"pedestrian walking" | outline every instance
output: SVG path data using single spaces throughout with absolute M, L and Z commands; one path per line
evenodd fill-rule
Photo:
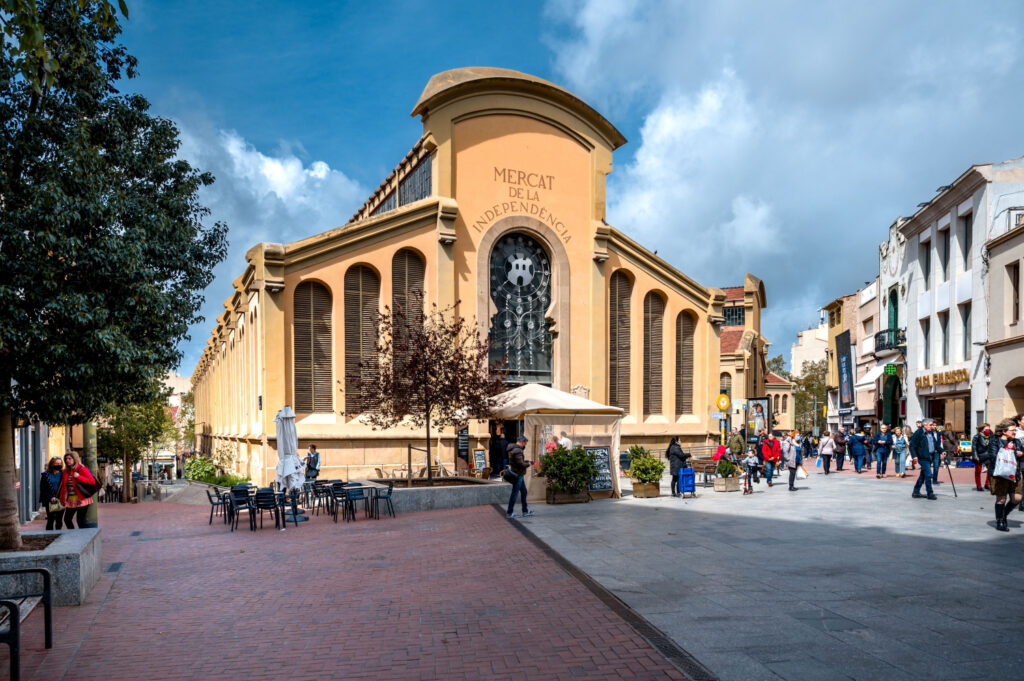
M 782 461 L 782 452 L 780 443 L 773 433 L 769 431 L 761 447 L 761 457 L 764 462 L 765 472 L 767 483 L 770 488 L 773 484 L 773 476 L 775 469 Z
M 893 433 L 892 448 L 895 470 L 898 476 L 902 478 L 906 478 L 906 459 L 908 455 L 909 445 L 909 439 L 904 433 L 900 426 L 896 426 Z
M 848 444 L 846 436 L 841 427 L 833 436 L 834 444 L 834 454 L 837 472 L 842 472 L 846 456 L 847 444 Z
M 784 458 L 784 462 L 789 474 L 789 491 L 796 491 L 795 483 L 797 468 L 800 464 L 800 453 L 799 432 L 794 430 L 781 442 L 781 450 Z
M 891 452 L 893 443 L 893 435 L 889 432 L 886 424 L 880 424 L 879 433 L 873 437 L 874 449 L 874 453 L 876 460 L 876 478 L 884 478 L 886 475 L 887 461 Z
M 805 460 L 816 457 L 817 451 L 811 435 L 807 434 L 802 436 L 801 441 L 801 447 L 800 456 L 802 461 Z
M 89 492 L 81 486 L 86 485 L 95 485 L 96 482 L 90 470 L 81 463 L 77 453 L 69 450 L 64 457 L 64 468 L 58 496 L 65 510 L 63 520 L 65 528 L 74 530 L 76 519 L 79 529 L 84 528 L 85 518 L 88 508 L 95 501 L 92 497 L 95 491 Z
M 666 452 L 666 457 L 669 462 L 671 481 L 671 496 L 676 497 L 680 496 L 678 486 L 678 474 L 686 465 L 686 460 L 691 456 L 684 452 L 679 443 L 679 437 L 674 436 L 671 440 Z
M 63 463 L 60 457 L 52 457 L 49 461 L 46 469 L 42 472 L 39 487 L 40 492 L 39 497 L 41 505 L 46 508 L 46 530 L 61 530 L 63 526 L 63 518 L 64 508 L 59 498 L 61 486 Z
M 875 441 L 871 424 L 865 424 L 863 428 L 865 452 L 864 465 L 869 471 L 875 459 L 874 455 Z
M 913 432 L 908 432 L 908 440 L 913 439 L 913 434 L 922 429 L 923 425 L 921 420 L 916 420 Z M 911 470 L 917 470 L 917 460 L 911 452 Z
M 861 474 L 864 463 L 864 460 L 867 453 L 865 443 L 866 437 L 862 429 L 848 438 L 851 456 L 854 462 L 856 473 Z
M 727 445 L 730 453 L 736 461 L 742 456 L 746 448 L 746 444 L 743 436 L 739 433 L 737 428 L 733 426 Z
M 310 444 L 304 462 L 304 472 L 305 482 L 315 482 L 318 478 L 321 466 L 319 453 L 315 444 Z
M 525 485 L 524 478 L 528 467 L 525 458 L 524 449 L 529 439 L 524 435 L 520 435 L 515 443 L 509 445 L 507 457 L 509 469 L 514 477 L 512 484 L 512 490 L 507 510 L 507 518 L 511 519 L 515 517 L 514 511 L 517 494 L 521 497 L 522 516 L 530 516 L 534 514 L 532 510 L 528 510 L 527 499 L 527 491 Z
M 991 471 L 993 462 L 990 457 L 990 452 L 993 448 L 994 440 L 991 427 L 988 423 L 983 423 L 978 426 L 977 432 L 972 441 L 971 458 L 974 465 L 974 476 L 977 491 L 984 491 L 991 488 Z M 981 474 L 982 466 L 986 467 L 986 478 L 982 487 Z
M 830 432 L 826 430 L 820 439 L 818 449 L 818 454 L 822 461 L 823 474 L 827 475 L 830 473 L 830 469 L 836 446 L 835 441 L 831 436 Z
M 752 451 L 748 451 L 746 457 L 742 459 L 742 464 L 746 472 L 744 494 L 752 494 L 753 490 L 752 485 L 758 482 L 758 473 L 759 461 Z
M 926 419 L 922 428 L 916 431 L 911 438 L 910 445 L 911 454 L 921 467 L 920 473 L 912 494 L 913 498 L 922 498 L 921 491 L 922 485 L 926 486 L 928 500 L 934 500 L 938 499 L 933 492 L 931 468 L 936 465 L 941 454 L 941 442 L 935 430 L 935 422 L 931 419 Z
M 1010 419 L 1005 419 L 996 425 L 995 434 L 997 441 L 997 456 L 994 466 L 994 474 L 992 480 L 991 491 L 996 497 L 995 505 L 996 529 L 1000 531 L 1008 531 L 1007 517 L 1022 500 L 1022 479 L 1020 465 L 1024 450 L 1017 443 L 1016 437 L 1018 430 L 1016 422 Z M 1007 472 L 1001 470 L 999 457 L 1007 458 L 1016 463 L 1016 467 Z

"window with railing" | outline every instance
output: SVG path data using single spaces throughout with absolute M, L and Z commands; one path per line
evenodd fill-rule
M 887 350 L 901 349 L 906 346 L 906 333 L 904 328 L 891 328 L 877 332 L 874 336 L 876 352 Z
M 745 323 L 745 311 L 743 306 L 739 305 L 737 306 L 731 306 L 723 308 L 724 326 L 743 326 Z

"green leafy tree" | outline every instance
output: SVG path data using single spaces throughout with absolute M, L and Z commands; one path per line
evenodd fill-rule
M 822 410 L 826 402 L 826 392 L 827 359 L 803 363 L 801 375 L 794 380 L 795 386 L 794 398 L 795 408 L 795 427 L 803 432 L 810 432 L 816 423 L 821 425 L 824 421 Z
M 793 380 L 790 372 L 785 369 L 785 360 L 781 354 L 767 360 L 767 370 L 779 376 L 788 380 Z
M 170 416 L 164 395 L 145 402 L 111 406 L 101 417 L 101 426 L 97 429 L 98 451 L 112 459 L 117 458 L 122 461 L 124 474 L 123 501 L 128 502 L 131 497 L 131 472 L 132 466 L 147 457 L 152 458 L 156 452 L 174 442 L 177 436 L 177 430 Z
M 4 2 L 3 39 L 0 51 L 0 367 L 0 549 L 19 547 L 12 423 L 13 416 L 31 416 L 55 425 L 85 422 L 111 405 L 144 403 L 158 396 L 157 382 L 181 360 L 177 346 L 200 316 L 201 290 L 212 281 L 212 269 L 226 254 L 226 226 L 203 226 L 208 212 L 199 202 L 199 190 L 214 180 L 178 157 L 178 131 L 170 121 L 148 114 L 149 103 L 139 95 L 121 96 L 116 89 L 119 79 L 134 76 L 137 61 L 116 43 L 120 29 L 108 3 L 51 0 L 46 2 Z M 58 66 L 39 65 L 49 58 Z

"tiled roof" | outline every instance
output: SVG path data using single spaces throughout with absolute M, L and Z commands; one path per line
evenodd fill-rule
M 788 386 L 793 384 L 784 378 L 778 375 L 773 372 L 768 372 L 765 379 L 766 384 L 773 385 L 781 385 Z
M 741 344 L 745 331 L 744 327 L 726 327 L 722 329 L 720 337 L 720 353 L 732 353 L 737 351 Z
M 744 286 L 739 286 L 737 287 L 726 287 L 722 289 L 726 295 L 726 300 L 731 301 L 744 300 Z

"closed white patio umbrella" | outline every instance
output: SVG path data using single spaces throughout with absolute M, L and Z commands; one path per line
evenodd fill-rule
M 276 481 L 280 490 L 285 491 L 297 490 L 301 492 L 304 480 L 303 466 L 297 452 L 298 445 L 295 421 L 295 414 L 289 405 L 285 405 L 275 417 L 278 455 L 279 459 L 276 469 Z

